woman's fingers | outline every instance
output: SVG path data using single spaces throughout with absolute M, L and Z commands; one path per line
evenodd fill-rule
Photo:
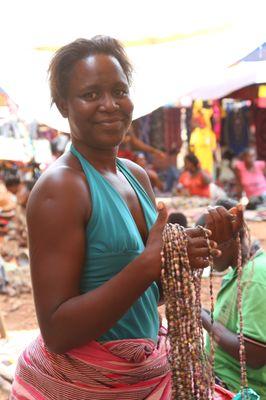
M 214 257 L 218 257 L 221 255 L 221 251 L 215 247 L 217 247 L 217 245 L 214 241 L 215 245 L 216 246 L 207 246 L 204 244 L 201 246 L 196 246 L 192 244 L 188 247 L 188 253 L 189 257 L 200 257 L 200 256 L 204 257 L 208 257 L 210 256 Z
M 192 264 L 193 268 L 198 269 L 202 269 L 207 267 L 208 265 L 209 267 L 209 260 L 202 257 L 198 257 L 194 259 Z
M 203 247 L 207 248 L 209 247 L 213 248 L 217 248 L 218 244 L 215 241 L 211 240 L 205 238 L 205 236 L 200 236 L 202 237 L 189 238 L 188 240 L 189 246 L 193 247 L 194 248 L 199 248 Z
M 202 227 L 197 227 L 193 228 L 189 228 L 185 229 L 186 234 L 191 238 L 201 237 L 205 237 Z M 207 235 L 210 237 L 212 233 L 209 229 L 204 228 Z
M 230 215 L 234 216 L 233 217 L 232 220 L 232 225 L 233 233 L 235 234 L 243 227 L 244 217 L 243 212 L 244 210 L 242 205 L 240 204 L 237 205 L 237 206 L 229 210 Z
M 233 221 L 234 217 L 223 207 L 213 207 L 208 209 L 208 214 L 206 218 L 206 222 L 207 226 L 212 232 L 212 238 L 219 243 L 227 240 L 231 238 L 233 234 Z

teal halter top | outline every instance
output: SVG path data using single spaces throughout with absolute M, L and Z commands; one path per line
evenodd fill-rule
M 80 283 L 81 293 L 85 293 L 93 290 L 112 278 L 144 251 L 145 247 L 141 236 L 131 213 L 125 201 L 121 196 L 112 186 L 72 145 L 71 150 L 72 154 L 78 158 L 85 174 L 90 188 L 92 204 L 92 213 L 86 228 L 86 256 Z M 159 299 L 159 291 L 157 285 L 154 281 L 152 284 L 113 327 L 97 340 L 102 341 L 110 341 L 124 339 L 150 338 L 157 342 L 159 323 L 157 307 Z M 126 178 L 134 190 L 138 197 L 144 213 L 148 230 L 150 230 L 158 214 L 150 198 L 138 181 L 121 160 L 117 159 L 117 168 Z

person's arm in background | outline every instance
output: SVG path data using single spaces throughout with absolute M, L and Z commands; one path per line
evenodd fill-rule
M 230 331 L 219 322 L 215 321 L 213 325 L 211 323 L 211 318 L 209 312 L 203 309 L 201 314 L 203 326 L 209 334 L 212 332 L 214 337 L 214 341 L 227 353 L 234 358 L 239 361 L 239 337 L 237 334 Z M 245 347 L 247 363 L 248 366 L 254 369 L 258 369 L 262 367 L 266 364 L 266 344 L 260 343 L 253 340 L 252 341 L 248 338 L 245 338 Z
M 131 133 L 130 142 L 131 144 L 135 151 L 136 150 L 146 152 L 153 154 L 155 156 L 161 157 L 162 158 L 166 158 L 166 153 L 156 148 L 145 143 L 136 136 L 134 132 Z
M 237 198 L 240 199 L 242 195 L 243 189 L 243 187 L 241 181 L 240 173 L 237 167 L 235 166 L 233 170 L 235 174 L 236 182 L 236 190 Z
M 199 172 L 201 173 L 202 181 L 203 185 L 205 186 L 209 185 L 212 181 L 211 177 L 210 176 L 206 171 L 202 170 Z
M 264 165 L 263 164 L 262 170 L 264 174 L 265 178 L 266 176 L 266 161 L 263 161 Z

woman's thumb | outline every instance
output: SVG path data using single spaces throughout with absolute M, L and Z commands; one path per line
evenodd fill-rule
M 168 216 L 167 210 L 166 207 L 164 203 L 160 201 L 157 205 L 158 214 L 157 221 L 158 222 L 164 224 L 166 224 Z

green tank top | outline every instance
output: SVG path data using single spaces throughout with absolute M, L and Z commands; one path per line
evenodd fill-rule
M 78 158 L 85 174 L 90 188 L 92 204 L 92 213 L 86 228 L 86 255 L 80 283 L 81 293 L 85 293 L 93 290 L 112 278 L 144 251 L 144 243 L 131 213 L 126 203 L 122 197 L 112 186 L 72 145 L 71 150 L 72 154 Z M 97 340 L 102 341 L 110 341 L 124 339 L 150 338 L 157 342 L 159 323 L 157 307 L 159 299 L 159 291 L 157 285 L 154 281 L 150 286 L 113 327 Z M 157 212 L 150 198 L 138 181 L 121 160 L 117 159 L 117 169 L 125 176 L 137 195 L 144 213 L 148 230 L 150 230 L 157 216 Z

